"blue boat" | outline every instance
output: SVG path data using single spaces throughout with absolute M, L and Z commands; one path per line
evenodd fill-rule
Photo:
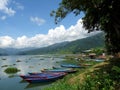
M 81 68 L 83 67 L 78 65 L 72 64 L 61 64 L 61 67 L 74 68 Z
M 30 83 L 38 83 L 49 82 L 57 80 L 65 76 L 66 74 L 67 73 L 62 73 L 64 72 L 60 73 L 57 75 L 53 75 L 49 76 L 49 75 L 45 77 L 32 78 L 26 78 L 25 80 Z
M 62 72 L 58 72 L 56 73 L 29 73 L 29 75 L 20 75 L 20 77 L 24 79 L 29 78 L 45 78 L 49 76 L 49 77 L 61 75 L 67 74 Z
M 96 62 L 104 62 L 104 60 L 100 59 L 95 59 Z
M 73 69 L 67 68 L 59 68 L 55 69 L 45 69 L 40 71 L 45 72 L 59 72 L 72 73 L 76 72 L 78 71 Z

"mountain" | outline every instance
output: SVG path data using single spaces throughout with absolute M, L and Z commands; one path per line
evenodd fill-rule
M 18 54 L 19 52 L 24 52 L 24 51 L 27 51 L 33 49 L 33 48 L 23 48 L 23 49 L 16 49 L 16 48 L 0 48 L 0 57 L 1 55 L 15 55 Z M 35 49 L 35 48 L 34 49 Z
M 0 48 L 0 55 L 12 55 L 17 53 L 19 51 L 17 49 L 11 48 Z
M 69 53 L 79 53 L 83 51 L 84 50 L 85 50 L 98 47 L 104 47 L 104 33 L 100 33 L 98 34 L 97 34 L 93 36 L 81 39 L 75 40 L 76 41 L 67 42 L 57 43 L 47 47 L 39 48 L 31 50 L 21 52 L 18 54 L 26 54 L 24 55 L 29 54 L 51 54 L 60 53 L 58 54 L 62 53 L 60 54 Z

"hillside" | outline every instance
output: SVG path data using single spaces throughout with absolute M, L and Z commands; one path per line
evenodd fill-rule
M 12 48 L 0 48 L 0 56 L 7 55 L 15 55 L 19 53 L 20 52 L 22 52 L 33 49 L 33 48 L 24 48 L 20 49 Z M 34 48 L 34 49 L 35 49 L 36 48 Z
M 54 44 L 50 46 L 42 48 L 35 49 L 27 51 L 25 51 L 18 54 L 26 54 L 24 55 L 29 54 L 48 54 L 61 53 L 59 54 L 68 53 L 78 53 L 84 50 L 98 47 L 104 47 L 104 34 L 102 33 L 98 33 L 100 34 L 97 34 L 93 36 L 81 39 L 80 39 L 73 41 L 69 42 L 65 42 Z

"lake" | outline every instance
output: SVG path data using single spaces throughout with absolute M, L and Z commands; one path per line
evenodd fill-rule
M 45 87 L 48 87 L 52 84 L 50 83 L 42 83 L 34 84 L 30 84 L 22 80 L 23 79 L 18 76 L 21 74 L 27 74 L 29 72 L 39 72 L 43 69 L 53 68 L 51 67 L 56 66 L 57 66 L 61 63 L 60 62 L 64 60 L 64 56 L 54 55 L 20 55 L 16 56 L 0 56 L 0 90 L 40 90 Z M 8 67 L 11 67 L 9 66 L 16 67 L 21 70 L 19 71 L 21 72 L 19 72 L 15 74 L 7 74 L 3 71 Z

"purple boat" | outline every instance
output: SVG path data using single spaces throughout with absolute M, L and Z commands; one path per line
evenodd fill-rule
M 62 75 L 66 75 L 66 73 L 61 72 L 57 72 L 55 73 L 28 73 L 31 75 L 20 75 L 20 77 L 24 79 L 29 78 L 44 78 L 49 77 Z
M 59 72 L 61 73 L 54 75 L 56 74 L 52 75 L 48 75 L 47 77 L 47 74 L 44 78 L 43 76 L 37 77 L 27 77 L 25 80 L 30 83 L 38 83 L 47 82 L 54 81 L 63 77 L 67 74 L 63 72 Z M 38 74 L 38 76 L 39 76 L 39 75 Z

